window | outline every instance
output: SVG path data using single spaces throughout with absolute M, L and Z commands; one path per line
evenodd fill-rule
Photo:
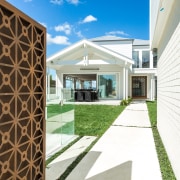
M 132 54 L 132 58 L 134 61 L 133 68 L 139 68 L 139 51 L 133 51 Z
M 157 56 L 154 56 L 153 59 L 153 68 L 157 68 Z
M 115 75 L 111 74 L 105 74 L 103 75 L 99 75 L 98 78 L 98 84 L 99 94 L 99 98 L 100 98 L 109 99 L 107 98 L 116 99 L 117 97 L 116 81 L 116 75 L 114 74 Z
M 47 75 L 47 80 L 48 90 L 48 94 L 56 94 L 56 74 L 55 70 L 48 68 L 47 69 L 47 73 L 46 71 Z
M 154 48 L 153 51 L 153 68 L 157 68 L 157 48 Z
M 150 65 L 149 61 L 150 63 L 150 52 L 148 51 L 142 51 L 142 68 L 149 68 L 149 63 Z

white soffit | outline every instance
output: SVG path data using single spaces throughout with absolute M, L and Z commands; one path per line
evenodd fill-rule
M 159 10 L 158 11 L 155 29 L 152 41 L 152 46 L 153 48 L 157 48 L 161 39 L 161 37 L 163 33 L 165 28 L 170 14 L 172 9 L 173 3 L 176 1 L 174 0 L 160 0 L 159 6 Z

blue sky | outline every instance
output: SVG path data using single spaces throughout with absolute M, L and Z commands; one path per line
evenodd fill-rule
M 131 0 L 6 0 L 10 3 L 38 22 L 42 24 L 46 27 L 47 31 L 47 57 L 48 57 L 72 44 L 82 39 L 86 39 L 109 35 L 114 36 L 126 38 L 131 38 L 142 39 L 146 40 L 149 39 L 149 0 L 137 0 L 139 1 Z

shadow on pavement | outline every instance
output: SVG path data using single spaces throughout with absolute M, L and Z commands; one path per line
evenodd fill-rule
M 132 166 L 132 161 L 128 161 L 115 167 L 103 172 L 92 177 L 87 179 L 88 180 L 131 180 Z

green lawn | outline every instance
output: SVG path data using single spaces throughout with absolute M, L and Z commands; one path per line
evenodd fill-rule
M 99 105 L 74 105 L 68 104 L 61 106 L 57 104 L 52 104 L 54 105 L 48 105 L 47 108 L 47 112 L 48 118 L 73 109 L 74 107 L 75 113 L 75 121 L 73 122 L 69 122 L 62 127 L 61 128 L 57 128 L 53 133 L 61 133 L 72 134 L 68 132 L 70 128 L 71 133 L 72 131 L 72 126 L 74 123 L 75 134 L 78 135 L 83 136 L 87 135 L 92 136 L 101 136 L 108 128 L 117 117 L 123 110 L 126 106 Z
M 176 179 L 174 174 L 169 160 L 165 149 L 160 136 L 157 127 L 157 103 L 156 101 L 154 102 L 147 102 L 147 103 L 149 114 L 150 119 L 153 133 L 156 147 L 157 152 L 160 165 L 162 176 L 163 180 L 176 180 Z
M 74 105 L 72 104 L 65 104 L 62 106 L 58 104 L 51 104 L 47 105 L 47 118 L 49 118 L 57 115 L 71 110 L 74 109 Z
M 109 127 L 118 116 L 123 110 L 126 107 L 124 106 L 101 105 L 76 105 L 75 108 L 75 134 L 82 136 L 88 135 L 91 136 L 101 136 Z
M 48 105 L 47 108 L 48 117 L 50 117 L 54 116 L 63 112 L 67 112 L 69 110 L 75 109 L 75 122 L 69 122 L 64 125 L 63 127 L 59 128 L 58 128 L 52 133 L 64 133 L 69 134 L 69 133 L 72 129 L 72 124 L 74 123 L 75 127 L 75 134 L 80 136 L 78 137 L 81 137 L 87 135 L 95 136 L 99 136 L 98 137 L 85 152 L 80 155 L 74 163 L 76 164 L 81 160 L 88 151 L 99 138 L 109 127 L 118 116 L 123 110 L 126 107 L 124 106 L 97 105 L 68 105 L 64 105 L 61 107 L 62 106 L 55 104 L 51 105 Z M 74 143 L 77 141 L 77 140 L 72 143 L 62 150 L 58 152 L 46 161 L 46 165 L 48 165 L 51 161 L 57 157 L 62 153 L 69 147 Z M 73 168 L 76 165 L 72 164 Z M 67 171 L 68 171 L 69 174 L 69 168 Z M 72 168 L 71 165 L 70 168 Z M 65 175 L 67 175 L 66 172 Z

